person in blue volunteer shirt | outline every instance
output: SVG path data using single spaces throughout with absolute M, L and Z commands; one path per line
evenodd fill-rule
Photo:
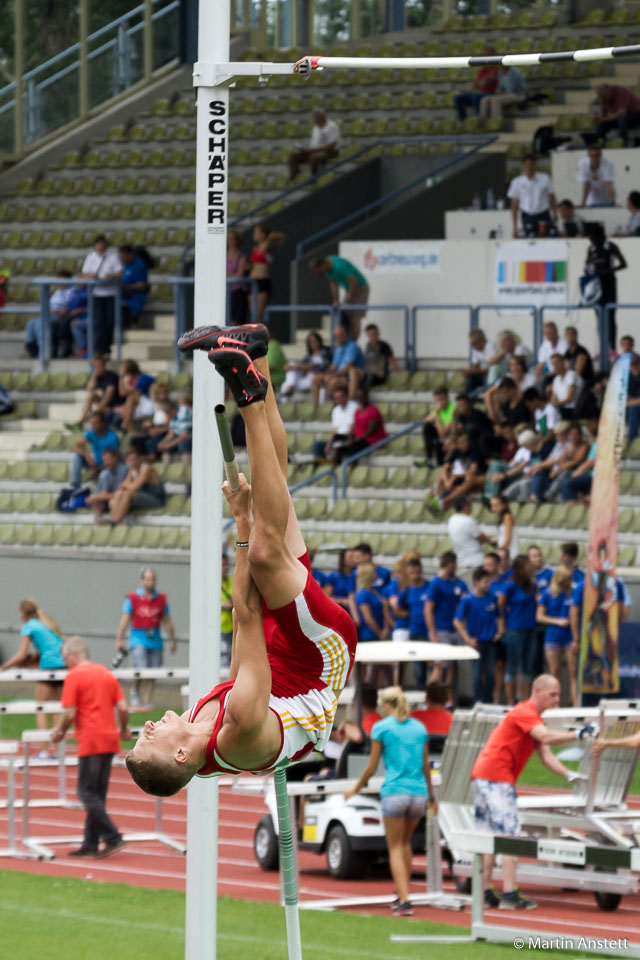
M 560 546 L 559 564 L 568 568 L 572 574 L 572 590 L 584 582 L 585 576 L 584 571 L 578 568 L 577 564 L 579 552 L 579 548 L 577 542 L 566 542 Z
M 129 644 L 133 666 L 138 669 L 161 667 L 163 662 L 163 641 L 160 628 L 164 623 L 170 642 L 170 652 L 174 655 L 176 648 L 176 639 L 173 624 L 171 619 L 167 595 L 156 590 L 156 575 L 154 570 L 145 566 L 141 572 L 140 586 L 133 592 L 126 595 L 116 637 L 116 647 L 118 651 L 125 649 L 124 638 L 127 627 L 131 624 Z M 130 694 L 130 706 L 135 707 L 140 706 L 140 690 L 144 687 L 143 709 L 150 708 L 154 684 L 154 680 L 136 680 L 133 684 Z
M 90 417 L 90 429 L 74 443 L 69 479 L 70 485 L 75 488 L 82 484 L 82 469 L 87 467 L 92 477 L 96 477 L 103 468 L 103 460 L 102 455 L 105 449 L 119 450 L 120 442 L 118 434 L 106 425 L 106 415 L 101 411 L 94 411 Z
M 359 624 L 359 617 L 355 599 L 355 595 L 357 588 L 356 582 L 358 569 L 362 564 L 373 564 L 373 554 L 370 545 L 366 543 L 361 543 L 353 548 L 353 557 L 355 564 L 349 579 L 349 588 L 352 618 Z M 391 572 L 388 568 L 374 564 L 376 575 L 374 581 L 373 586 L 377 591 L 381 592 L 391 579 Z
M 19 666 L 39 667 L 44 670 L 52 670 L 67 669 L 62 653 L 64 640 L 59 626 L 40 609 L 36 601 L 32 599 L 23 599 L 19 604 L 19 613 L 22 624 L 20 632 L 20 644 L 16 653 L 0 666 L 2 671 Z M 41 682 L 37 681 L 35 691 L 35 699 L 37 703 L 52 700 L 60 700 L 62 689 L 62 681 Z M 47 730 L 47 715 L 43 713 L 36 713 L 36 724 L 39 730 Z M 30 642 L 35 649 L 35 655 L 29 656 Z M 47 751 L 40 751 L 44 757 L 48 757 Z
M 404 551 L 396 563 L 391 573 L 391 580 L 383 587 L 381 592 L 389 608 L 389 615 L 393 622 L 393 640 L 404 640 L 409 639 L 409 635 L 406 611 L 399 609 L 398 604 L 399 595 L 409 586 L 408 562 L 413 561 L 420 561 L 420 553 L 414 549 Z
M 536 599 L 536 584 L 531 563 L 525 555 L 519 555 L 514 559 L 510 577 L 499 596 L 499 604 L 501 615 L 504 621 L 504 640 L 507 658 L 505 678 L 505 687 L 507 703 L 512 706 L 515 702 L 517 680 L 520 680 L 519 699 L 527 699 L 531 693 L 532 666 L 535 655 Z
M 480 658 L 472 661 L 473 702 L 489 703 L 493 702 L 496 648 L 499 637 L 498 622 L 498 602 L 489 589 L 490 583 L 489 575 L 481 566 L 474 570 L 472 577 L 473 587 L 471 593 L 463 596 L 459 603 L 453 623 L 462 640 L 478 651 Z
M 553 575 L 549 587 L 543 590 L 538 602 L 536 617 L 538 624 L 545 626 L 544 644 L 548 670 L 561 684 L 562 659 L 566 660 L 570 686 L 571 702 L 573 706 L 579 706 L 579 699 L 577 681 L 577 659 L 572 637 L 569 614 L 572 598 L 572 572 L 566 567 L 560 565 Z
M 353 549 L 345 548 L 340 553 L 337 570 L 331 572 L 327 575 L 325 583 L 322 585 L 325 592 L 332 599 L 351 613 L 350 601 L 351 577 L 355 566 L 354 553 Z
M 147 297 L 149 288 L 147 267 L 141 257 L 137 255 L 133 247 L 127 244 L 120 246 L 118 254 L 123 269 L 120 280 L 122 289 L 122 310 L 123 326 L 127 328 L 135 324 L 142 313 Z
M 375 773 L 381 757 L 385 767 L 385 777 L 380 792 L 381 804 L 392 875 L 398 895 L 391 908 L 397 916 L 407 916 L 413 913 L 409 899 L 412 854 L 411 839 L 416 827 L 424 815 L 427 804 L 436 812 L 429 765 L 428 734 L 423 724 L 411 717 L 407 700 L 401 688 L 394 685 L 381 691 L 379 701 L 383 719 L 375 724 L 371 732 L 371 752 L 368 764 L 354 788 L 344 793 L 347 800 L 356 795 Z
M 360 565 L 357 569 L 357 575 L 355 599 L 360 623 L 359 636 L 360 641 L 388 640 L 391 623 L 387 619 L 383 598 L 375 587 L 376 575 L 376 570 L 373 564 L 368 563 Z
M 423 642 L 428 640 L 428 632 L 426 622 L 426 608 L 428 584 L 423 575 L 422 566 L 420 559 L 408 560 L 407 567 L 408 586 L 399 594 L 396 606 L 397 616 L 404 616 L 405 624 L 408 628 L 410 640 Z M 426 679 L 426 665 L 422 662 L 417 662 L 413 664 L 416 683 L 420 688 L 424 688 Z
M 467 584 L 456 576 L 457 558 L 453 551 L 446 551 L 441 555 L 438 574 L 429 584 L 425 611 L 429 640 L 433 642 L 440 642 L 458 645 L 461 641 L 453 623 L 460 599 L 468 592 Z M 429 682 L 443 682 L 450 687 L 452 670 L 450 664 L 442 663 L 434 667 Z M 446 671 L 446 680 L 442 677 Z
M 538 602 L 542 594 L 550 585 L 553 574 L 553 569 L 545 565 L 543 554 L 539 546 L 531 545 L 528 549 L 527 554 L 532 565 L 537 585 L 537 596 Z M 545 647 L 544 643 L 545 629 L 543 625 L 538 622 L 535 634 L 536 652 L 531 675 L 537 676 L 545 671 Z
M 340 325 L 334 329 L 332 361 L 327 369 L 314 375 L 311 388 L 314 404 L 318 404 L 322 387 L 326 388 L 327 395 L 332 396 L 337 386 L 347 386 L 349 399 L 353 399 L 364 374 L 366 365 L 364 355 L 361 349 L 355 341 L 349 339 L 348 332 L 344 326 Z

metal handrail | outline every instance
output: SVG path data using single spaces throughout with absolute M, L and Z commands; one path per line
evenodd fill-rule
M 347 467 L 351 464 L 394 441 L 399 438 L 410 433 L 423 424 L 424 420 L 422 418 L 413 422 L 408 426 L 397 432 L 388 436 L 367 448 L 352 455 L 342 460 L 340 465 L 341 469 L 341 497 L 345 498 L 348 484 L 347 471 Z
M 329 474 L 332 479 L 332 501 L 334 505 L 337 501 L 338 497 L 338 486 L 336 473 L 332 466 L 321 470 L 305 480 L 289 486 L 289 493 L 292 495 L 301 489 L 315 484 Z M 223 530 L 226 531 L 232 526 L 234 522 L 233 518 L 229 518 L 223 525 Z
M 372 146 L 413 142 L 448 142 L 459 143 L 470 142 L 474 144 L 470 149 L 461 154 L 451 158 L 427 173 L 423 173 L 394 190 L 379 197 L 355 211 L 299 242 L 296 247 L 296 258 L 301 259 L 304 255 L 304 250 L 323 237 L 341 230 L 355 219 L 365 215 L 377 208 L 403 194 L 428 179 L 432 179 L 438 176 L 450 167 L 467 158 L 497 140 L 497 135 L 488 135 L 449 135 L 397 138 L 383 138 L 379 140 Z
M 617 309 L 619 305 L 615 304 L 608 304 L 604 306 L 597 304 L 565 304 L 560 305 L 544 305 L 539 310 L 541 327 L 544 320 L 544 315 L 553 312 L 563 312 L 571 310 L 595 310 L 597 325 L 600 355 L 599 362 L 601 372 L 607 372 L 609 368 L 609 354 L 608 325 L 606 321 L 611 309 Z
M 279 312 L 284 313 L 309 312 L 321 312 L 330 314 L 330 325 L 332 334 L 335 326 L 337 308 L 332 305 L 318 304 L 290 304 L 286 305 L 268 305 L 265 310 L 264 315 L 264 319 L 267 324 L 270 314 Z M 294 323 L 291 330 L 292 336 L 294 342 L 297 329 L 294 316 Z

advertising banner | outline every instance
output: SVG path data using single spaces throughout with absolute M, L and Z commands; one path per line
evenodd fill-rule
M 495 244 L 495 299 L 497 303 L 513 305 L 519 303 L 536 306 L 565 305 L 568 301 L 567 267 L 569 250 L 567 241 L 550 239 L 528 241 L 518 240 Z

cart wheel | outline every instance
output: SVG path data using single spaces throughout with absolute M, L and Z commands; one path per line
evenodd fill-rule
M 609 912 L 614 911 L 618 908 L 622 898 L 621 894 L 597 891 L 598 892 L 594 892 L 595 899 L 600 910 Z
M 260 868 L 265 871 L 277 870 L 279 862 L 278 840 L 274 828 L 271 816 L 266 815 L 261 818 L 256 827 L 254 835 L 254 852 Z
M 328 869 L 333 878 L 342 879 L 362 875 L 364 866 L 364 859 L 361 854 L 357 854 L 352 852 L 348 837 L 343 827 L 338 824 L 334 824 L 329 831 L 326 844 L 326 856 Z
M 470 894 L 472 889 L 472 882 L 470 877 L 463 878 L 456 875 L 455 874 L 453 878 L 457 889 L 460 894 Z

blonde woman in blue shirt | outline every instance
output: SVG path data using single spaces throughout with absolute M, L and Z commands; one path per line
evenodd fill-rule
M 413 911 L 409 900 L 412 854 L 412 836 L 425 811 L 427 802 L 435 812 L 436 806 L 432 788 L 428 748 L 428 735 L 423 724 L 409 716 L 409 705 L 401 687 L 394 686 L 381 690 L 379 697 L 380 710 L 384 718 L 374 725 L 371 734 L 371 753 L 369 761 L 355 787 L 345 793 L 346 800 L 358 793 L 375 773 L 381 757 L 385 766 L 385 777 L 380 793 L 386 840 L 389 852 L 390 866 L 398 895 L 392 906 L 393 912 L 400 916 L 411 916 Z

